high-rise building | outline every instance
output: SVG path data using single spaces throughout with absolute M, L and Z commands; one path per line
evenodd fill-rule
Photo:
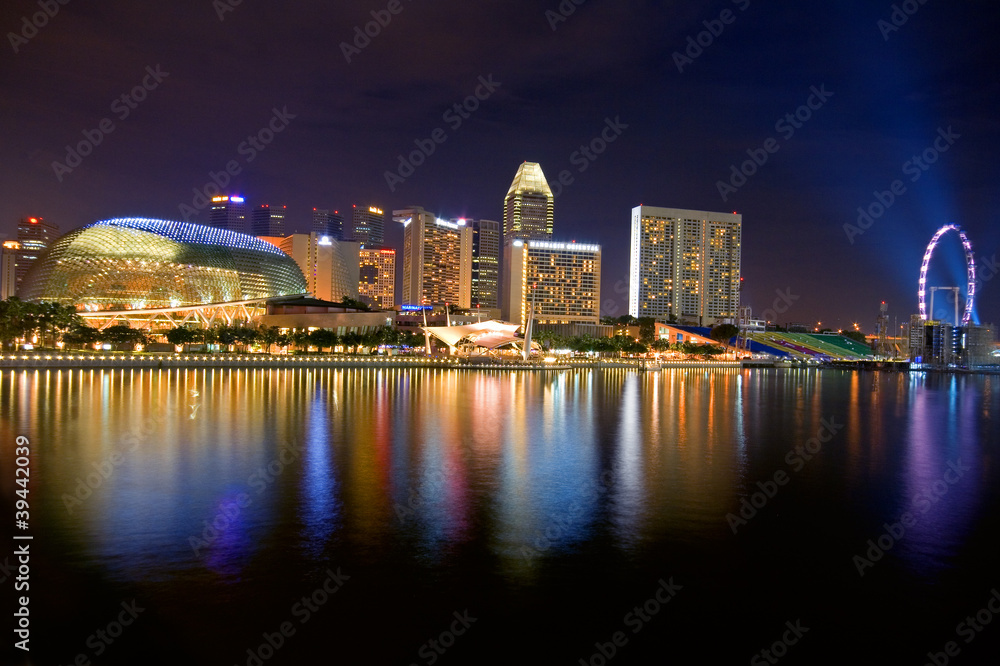
M 359 244 L 351 242 L 339 241 L 314 233 L 308 234 L 292 234 L 279 241 L 279 248 L 296 261 L 305 277 L 308 290 L 316 299 L 334 302 L 340 302 L 346 297 L 358 299 L 358 289 L 360 278 L 359 253 Z
M 451 303 L 465 309 L 471 306 L 472 231 L 463 219 L 453 223 L 441 219 L 419 207 L 412 207 L 407 209 L 393 211 L 394 220 L 404 225 L 402 304 L 423 304 L 430 305 Z
M 376 206 L 360 206 L 354 205 L 352 209 L 350 233 L 345 232 L 344 238 L 360 243 L 363 247 L 370 248 L 381 247 L 384 243 L 384 227 L 385 215 L 382 209 Z
M 504 293 L 503 318 L 513 323 L 527 324 L 530 307 L 534 300 L 534 320 L 541 324 L 600 324 L 601 249 L 599 245 L 532 240 L 512 238 L 506 241 L 505 248 Z
M 500 308 L 499 290 L 500 286 L 499 276 L 502 242 L 501 225 L 498 221 L 484 220 L 467 221 L 472 230 L 471 307 L 492 308 Z
M 244 197 L 235 195 L 229 196 L 224 195 L 213 197 L 209 214 L 208 225 L 241 233 L 252 234 L 252 231 Z
M 313 208 L 312 227 L 312 231 L 322 235 L 328 236 L 334 240 L 345 240 L 344 217 L 336 210 Z
M 538 163 L 523 162 L 519 167 L 504 201 L 503 233 L 505 242 L 513 238 L 545 240 L 551 240 L 553 232 L 554 206 L 554 196 Z
M 366 249 L 360 249 L 360 269 L 359 298 L 370 305 L 383 309 L 392 309 L 394 304 L 396 253 L 394 249 Z
M 251 217 L 252 235 L 270 237 L 277 237 L 285 235 L 285 225 L 287 213 L 287 206 L 281 205 L 275 205 L 263 204 L 254 207 L 251 212 Z
M 680 209 L 639 206 L 632 209 L 629 302 L 629 314 L 634 317 L 675 318 L 679 321 L 708 326 L 738 315 L 741 262 L 741 215 Z
M 16 256 L 16 280 L 15 291 L 19 291 L 25 276 L 29 269 L 59 236 L 59 227 L 46 221 L 40 217 L 28 217 L 19 220 L 17 241 L 19 245 Z
M 0 300 L 6 300 L 16 295 L 17 283 L 17 264 L 18 252 L 20 249 L 20 242 L 10 240 L 4 242 L 0 254 Z

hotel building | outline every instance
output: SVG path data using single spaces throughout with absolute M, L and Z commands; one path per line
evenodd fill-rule
M 631 233 L 629 299 L 629 314 L 634 317 L 675 318 L 679 321 L 698 325 L 711 326 L 725 319 L 735 319 L 738 313 L 741 260 L 741 215 L 680 209 L 639 206 L 632 210 Z
M 531 303 L 534 298 L 534 320 L 540 324 L 581 324 L 598 325 L 600 320 L 601 249 L 599 245 L 532 240 L 513 239 L 506 241 L 505 249 L 503 318 L 512 323 L 527 324 Z
M 432 305 L 449 303 L 462 308 L 471 308 L 472 258 L 472 230 L 464 221 L 450 222 L 440 219 L 418 206 L 393 211 L 393 219 L 404 225 L 402 303 L 409 305 Z

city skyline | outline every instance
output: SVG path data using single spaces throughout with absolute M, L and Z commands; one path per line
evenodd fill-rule
M 914 285 L 925 240 L 944 223 L 960 223 L 973 239 L 982 267 L 994 266 L 1000 233 L 991 222 L 992 150 L 1000 140 L 988 119 L 998 93 L 971 44 L 985 44 L 998 17 L 980 5 L 924 6 L 898 26 L 892 23 L 892 5 L 852 2 L 811 9 L 741 3 L 698 2 L 671 9 L 646 7 L 639 22 L 630 8 L 585 3 L 564 17 L 558 8 L 515 2 L 492 6 L 490 20 L 445 3 L 428 10 L 407 6 L 369 45 L 348 57 L 340 47 L 371 19 L 370 8 L 359 3 L 331 8 L 301 2 L 302 13 L 242 6 L 219 16 L 212 7 L 177 9 L 199 53 L 183 53 L 128 4 L 116 11 L 69 5 L 0 64 L 7 83 L 8 154 L 0 184 L 0 232 L 13 239 L 18 218 L 44 216 L 67 230 L 123 214 L 182 220 L 181 205 L 193 210 L 192 222 L 207 223 L 208 211 L 194 190 L 240 191 L 257 203 L 280 202 L 299 212 L 323 202 L 377 202 L 386 212 L 419 202 L 446 218 L 502 219 L 497 193 L 524 160 L 542 164 L 555 196 L 562 239 L 598 243 L 605 250 L 602 293 L 607 316 L 627 313 L 628 211 L 641 204 L 737 212 L 745 218 L 743 301 L 764 312 L 784 293 L 796 297 L 787 319 L 872 327 L 883 299 L 902 321 L 917 310 Z M 396 37 L 409 29 L 420 31 L 457 51 L 447 62 L 416 62 Z M 978 307 L 981 321 L 1000 320 L 1000 293 L 985 283 Z M 251 46 L 258 25 L 281 25 L 266 50 Z M 5 11 L 7 29 L 15 33 L 31 3 Z M 303 68 L 294 72 L 265 53 L 279 46 Z M 788 26 L 825 26 L 812 40 L 797 39 Z M 89 58 L 68 58 L 93 42 L 107 45 Z M 400 248 L 401 231 L 386 224 L 386 246 Z M 89 136 L 101 139 L 82 155 L 69 155 Z M 716 33 L 722 7 L 733 13 L 720 35 Z M 595 46 L 588 37 L 597 29 L 608 38 Z M 55 72 L 46 86 L 39 85 L 41 72 Z M 478 35 L 476 40 L 456 42 L 454 34 Z M 387 171 L 404 180 L 388 187 Z M 104 117 L 115 126 L 109 133 L 100 129 Z M 318 49 L 330 58 L 304 58 Z M 111 36 L 135 35 L 129 44 Z M 325 80 L 322 90 L 304 83 Z M 872 72 L 868 62 L 888 63 Z

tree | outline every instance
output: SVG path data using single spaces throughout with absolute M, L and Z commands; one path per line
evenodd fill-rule
M 133 329 L 126 324 L 120 324 L 104 329 L 100 334 L 100 341 L 114 345 L 137 344 L 145 344 L 147 340 L 146 334 L 142 331 L 137 329 Z
M 184 327 L 177 327 L 166 332 L 165 337 L 170 345 L 179 346 L 196 342 L 200 336 L 197 331 Z
M 364 311 L 371 311 L 371 307 L 367 304 L 359 300 L 349 297 L 343 297 L 340 303 L 349 308 Z
M 70 328 L 63 336 L 63 340 L 66 344 L 76 346 L 89 346 L 99 341 L 101 334 L 98 330 L 81 322 L 82 323 L 74 323 Z
M 722 344 L 728 344 L 729 341 L 739 333 L 739 329 L 734 324 L 720 324 L 711 329 L 710 336 L 712 339 Z
M 327 329 L 317 329 L 308 334 L 309 344 L 317 347 L 321 353 L 325 347 L 333 348 L 337 343 L 339 338 L 334 331 Z
M 855 341 L 866 345 L 868 344 L 866 336 L 862 332 L 858 331 L 844 331 L 842 334 L 843 336 Z
M 258 338 L 266 347 L 267 352 L 270 353 L 274 344 L 279 343 L 281 336 L 279 327 L 274 326 L 260 326 L 257 330 Z
M 34 304 L 24 302 L 16 297 L 12 297 L 8 300 L 0 302 L 0 340 L 5 345 L 10 345 L 16 340 L 25 336 L 34 328 Z
M 641 317 L 637 320 L 640 328 L 639 337 L 641 341 L 647 344 L 651 343 L 654 339 L 656 327 L 656 320 L 652 317 Z

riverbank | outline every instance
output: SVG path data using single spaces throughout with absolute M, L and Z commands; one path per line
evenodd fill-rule
M 561 360 L 553 363 L 513 360 L 471 359 L 446 357 L 400 356 L 359 356 L 319 354 L 288 355 L 264 354 L 168 354 L 114 353 L 94 354 L 24 353 L 0 355 L 0 368 L 203 368 L 424 368 L 486 370 L 552 371 L 582 368 L 611 369 L 612 368 L 645 370 L 642 359 L 621 359 L 607 360 L 585 359 Z M 740 368 L 739 362 L 723 361 L 676 361 L 662 363 L 661 368 Z

